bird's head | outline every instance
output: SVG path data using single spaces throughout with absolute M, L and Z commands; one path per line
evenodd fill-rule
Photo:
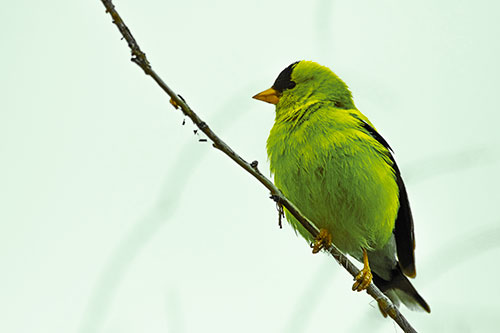
M 304 105 L 316 102 L 331 102 L 337 107 L 346 109 L 355 108 L 350 91 L 345 83 L 334 73 L 330 69 L 315 62 L 302 60 L 293 63 L 283 70 L 278 76 L 272 87 L 252 97 L 276 105 L 277 110 L 291 107 L 296 108 L 297 106 Z

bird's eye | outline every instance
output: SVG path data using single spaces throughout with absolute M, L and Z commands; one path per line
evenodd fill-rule
M 289 83 L 287 89 L 291 89 L 295 87 L 296 85 L 297 84 L 293 81 L 289 81 Z

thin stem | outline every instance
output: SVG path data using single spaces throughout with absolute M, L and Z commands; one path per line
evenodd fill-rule
M 207 124 L 190 108 L 188 104 L 173 91 L 156 73 L 152 68 L 145 54 L 140 48 L 138 44 L 128 28 L 116 10 L 111 0 L 101 0 L 123 37 L 127 42 L 132 54 L 132 61 L 142 68 L 146 75 L 150 75 L 160 87 L 164 91 L 170 96 L 172 100 L 212 142 L 214 147 L 223 152 L 235 162 L 252 175 L 271 192 L 272 198 L 289 211 L 314 238 L 319 234 L 318 228 L 304 215 L 300 211 L 292 202 L 288 200 L 274 184 L 259 171 L 255 163 L 250 164 L 241 157 L 213 132 Z M 405 332 L 411 333 L 416 332 L 406 319 L 386 296 L 372 283 L 371 283 L 366 292 L 372 296 L 385 311 L 402 329 Z M 354 277 L 358 274 L 359 270 L 354 266 L 352 262 L 332 244 L 327 250 L 336 260 L 343 267 Z

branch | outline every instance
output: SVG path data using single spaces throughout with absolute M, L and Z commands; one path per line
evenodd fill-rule
M 296 206 L 284 196 L 281 192 L 271 181 L 261 174 L 257 167 L 257 162 L 248 163 L 235 152 L 211 130 L 209 126 L 190 108 L 186 102 L 175 93 L 167 85 L 155 72 L 130 31 L 116 10 L 111 0 L 101 0 L 105 7 L 107 12 L 111 15 L 113 22 L 117 27 L 130 48 L 132 56 L 131 61 L 135 63 L 160 86 L 160 88 L 168 94 L 173 102 L 174 106 L 178 106 L 185 115 L 190 118 L 197 127 L 213 142 L 213 146 L 223 152 L 235 162 L 252 175 L 270 191 L 272 199 L 280 205 L 284 206 L 302 225 L 315 239 L 319 233 L 319 230 L 308 218 L 304 216 Z M 399 325 L 404 332 L 412 333 L 416 333 L 415 330 L 392 302 L 372 283 L 371 283 L 366 292 L 373 297 L 378 303 L 381 308 Z M 327 250 L 336 260 L 343 267 L 355 278 L 359 271 L 346 256 L 339 251 L 333 244 Z

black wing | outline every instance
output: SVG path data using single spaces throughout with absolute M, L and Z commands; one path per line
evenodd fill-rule
M 399 201 L 400 205 L 395 223 L 395 227 L 393 231 L 395 237 L 399 264 L 404 274 L 410 277 L 416 277 L 415 259 L 414 256 L 415 242 L 413 220 L 406 189 L 398 167 L 394 158 L 391 153 L 392 149 L 384 138 L 372 127 L 367 123 L 361 120 L 362 126 L 372 137 L 389 150 L 389 156 L 392 162 L 392 167 L 395 173 L 397 183 L 399 190 Z

